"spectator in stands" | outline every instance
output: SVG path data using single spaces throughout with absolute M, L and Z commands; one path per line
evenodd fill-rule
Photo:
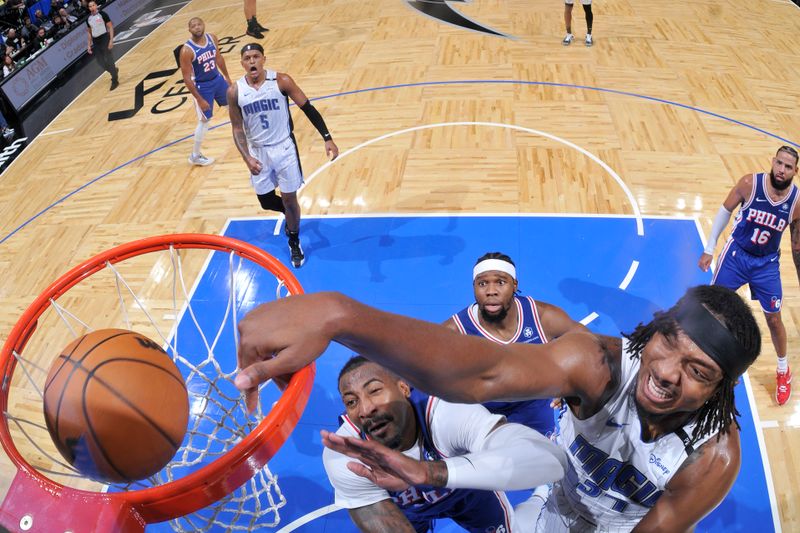
M 16 69 L 16 65 L 11 56 L 6 54 L 3 59 L 3 76 L 4 78 L 8 76 Z
M 35 38 L 33 43 L 34 53 L 38 51 L 47 47 L 53 40 L 52 38 L 48 37 L 44 27 L 40 27 Z
M 53 19 L 54 24 L 53 29 L 54 35 L 54 39 L 58 39 L 62 36 L 69 32 L 70 26 L 60 15 L 56 15 Z
M 38 31 L 38 27 L 31 21 L 30 17 L 26 16 L 24 20 L 24 24 L 21 30 L 21 34 L 23 38 L 27 41 L 32 40 L 36 35 Z
M 74 16 L 68 13 L 68 12 L 64 7 L 60 8 L 58 12 L 62 20 L 66 21 L 67 23 L 70 27 L 77 21 L 77 17 Z
M 8 51 L 9 46 L 12 50 L 11 54 L 15 54 L 21 50 L 26 44 L 25 40 L 17 34 L 16 29 L 12 28 L 9 29 L 5 39 L 7 49 Z
M 34 16 L 34 23 L 40 28 L 44 28 L 46 33 L 49 33 L 53 26 L 52 21 L 44 15 L 41 9 L 36 9 Z

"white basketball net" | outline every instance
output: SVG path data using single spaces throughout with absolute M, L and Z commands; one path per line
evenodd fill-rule
M 277 283 L 274 294 L 277 299 L 287 292 L 282 282 L 266 269 L 233 253 L 213 252 L 203 249 L 171 249 L 140 255 L 106 267 L 69 290 L 56 301 L 51 299 L 49 309 L 40 318 L 38 328 L 22 354 L 14 353 L 19 363 L 9 398 L 8 418 L 16 446 L 31 465 L 60 483 L 86 490 L 136 490 L 163 484 L 185 476 L 226 453 L 251 431 L 263 417 L 260 406 L 255 418 L 247 415 L 242 397 L 233 384 L 236 371 L 235 349 L 238 342 L 238 320 L 244 308 L 254 304 L 253 284 L 258 290 L 267 278 Z M 152 478 L 126 486 L 104 486 L 87 480 L 63 460 L 52 444 L 41 414 L 30 409 L 30 403 L 41 400 L 41 393 L 51 360 L 72 340 L 90 331 L 109 327 L 117 327 L 136 331 L 162 343 L 186 379 L 190 409 L 189 427 L 183 444 L 170 464 Z M 266 466 L 244 485 L 214 504 L 198 512 L 169 522 L 175 531 L 192 532 L 215 530 L 234 531 L 253 531 L 277 525 L 280 520 L 279 509 L 287 504 L 274 475 Z M 225 258 L 227 280 L 218 282 L 218 288 L 227 286 L 227 296 L 201 301 L 191 299 L 196 287 L 188 289 L 184 279 Z M 261 388 L 261 400 L 270 406 L 280 393 L 275 386 Z M 52 359 L 38 360 L 32 354 L 47 354 Z

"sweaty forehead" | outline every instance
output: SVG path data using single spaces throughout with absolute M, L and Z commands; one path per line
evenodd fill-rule
M 718 363 L 709 355 L 702 350 L 683 330 L 678 329 L 677 334 L 673 336 L 665 336 L 660 333 L 658 333 L 674 352 L 676 357 L 688 358 L 701 363 L 722 375 L 722 370 Z

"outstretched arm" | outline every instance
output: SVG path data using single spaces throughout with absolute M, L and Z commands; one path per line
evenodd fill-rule
M 271 377 L 295 372 L 318 357 L 333 340 L 388 368 L 421 389 L 452 402 L 479 403 L 492 399 L 515 400 L 531 398 L 572 397 L 595 401 L 603 394 L 612 376 L 608 356 L 599 339 L 590 333 L 582 331 L 572 332 L 553 342 L 543 345 L 512 344 L 503 346 L 481 338 L 457 334 L 441 326 L 377 310 L 337 293 L 316 293 L 289 297 L 265 304 L 250 312 L 239 324 L 240 338 L 238 357 L 240 371 L 235 384 L 246 392 L 248 408 L 254 409 L 258 400 L 257 386 Z
M 655 504 L 634 529 L 635 533 L 648 532 L 679 532 L 692 530 L 696 523 L 713 510 L 725 497 L 734 483 L 740 467 L 740 449 L 738 431 L 734 427 L 729 434 L 721 437 L 719 441 L 714 436 L 690 455 L 667 485 L 664 492 Z
M 322 117 L 318 111 L 299 87 L 289 75 L 284 73 L 278 73 L 278 86 L 283 93 L 288 95 L 304 113 L 320 134 L 325 142 L 326 153 L 331 160 L 338 158 L 339 151 Z

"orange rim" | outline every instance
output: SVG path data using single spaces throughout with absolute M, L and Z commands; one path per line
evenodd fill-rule
M 265 418 L 240 442 L 226 454 L 189 475 L 159 486 L 140 490 L 116 493 L 101 493 L 70 488 L 51 480 L 36 470 L 23 458 L 14 445 L 5 415 L 0 423 L 0 442 L 11 460 L 20 471 L 36 479 L 43 490 L 55 497 L 68 493 L 90 500 L 121 499 L 136 509 L 147 523 L 170 520 L 199 510 L 217 501 L 247 481 L 271 459 L 289 437 L 305 408 L 313 385 L 315 369 L 312 363 L 294 374 L 288 386 Z M 302 294 L 303 290 L 298 280 L 281 262 L 256 246 L 232 238 L 205 234 L 169 234 L 135 241 L 107 250 L 73 268 L 45 289 L 23 313 L 6 340 L 0 353 L 0 364 L 3 380 L 0 390 L 0 411 L 7 412 L 9 390 L 16 362 L 13 352 L 21 353 L 37 326 L 37 321 L 49 306 L 51 298 L 55 300 L 81 281 L 104 268 L 107 263 L 115 264 L 128 258 L 171 248 L 197 248 L 234 253 L 267 269 L 285 285 L 290 294 Z

